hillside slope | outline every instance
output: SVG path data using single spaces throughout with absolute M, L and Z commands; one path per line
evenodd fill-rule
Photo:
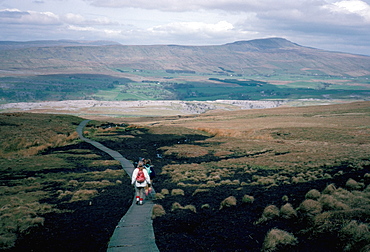
M 364 76 L 370 74 L 370 57 L 327 51 L 301 46 L 281 38 L 271 38 L 247 41 L 241 41 L 224 45 L 210 46 L 149 45 L 131 45 L 74 46 L 48 46 L 32 47 L 0 51 L 0 68 L 4 75 L 19 74 L 84 73 L 116 73 L 123 72 L 128 69 L 149 70 L 177 70 L 194 71 L 198 73 L 207 73 L 224 72 L 236 75 L 260 74 L 264 75 L 281 74 L 318 74 L 344 76 Z

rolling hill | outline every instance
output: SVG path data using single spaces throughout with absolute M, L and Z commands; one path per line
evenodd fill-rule
M 0 103 L 79 100 L 118 101 L 159 100 L 188 100 L 204 101 L 227 100 L 294 100 L 298 99 L 361 100 L 368 100 L 370 87 L 370 56 L 358 55 L 327 51 L 302 46 L 282 38 L 271 38 L 246 41 L 239 41 L 222 45 L 204 46 L 160 45 L 123 45 L 107 41 L 60 41 L 0 42 Z
M 209 46 L 152 45 L 103 45 L 85 46 L 92 43 L 63 43 L 56 43 L 51 41 L 42 43 L 38 47 L 36 42 L 29 42 L 32 46 L 23 45 L 20 49 L 18 43 L 0 51 L 0 68 L 3 73 L 9 74 L 24 73 L 29 74 L 36 73 L 41 74 L 64 73 L 117 73 L 117 70 L 123 72 L 127 69 L 150 70 L 176 70 L 200 73 L 208 73 L 223 72 L 238 75 L 245 75 L 258 74 L 262 75 L 285 74 L 300 74 L 309 75 L 313 72 L 317 74 L 347 76 L 362 76 L 370 74 L 370 57 L 366 56 L 327 51 L 301 46 L 282 38 L 271 38 L 246 41 L 240 41 L 223 45 Z

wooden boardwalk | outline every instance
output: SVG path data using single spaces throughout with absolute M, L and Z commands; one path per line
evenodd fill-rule
M 152 210 L 154 203 L 150 200 L 145 200 L 143 205 L 135 205 L 135 197 L 133 197 L 133 203 L 126 213 L 118 223 L 108 245 L 107 252 L 134 252 L 138 251 L 147 252 L 157 252 L 159 251 L 155 242 L 155 238 L 151 218 Z M 83 132 L 84 128 L 90 120 L 83 120 L 77 128 L 78 133 L 80 138 L 88 143 L 105 152 L 120 162 L 123 169 L 131 176 L 135 167 L 130 161 L 126 159 L 119 153 L 97 142 L 84 137 Z

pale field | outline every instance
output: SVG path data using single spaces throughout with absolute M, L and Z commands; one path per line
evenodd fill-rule
M 232 130 L 240 132 L 254 130 L 258 130 L 278 128 L 301 127 L 314 127 L 337 128 L 349 127 L 354 128 L 370 128 L 370 122 L 369 114 L 370 106 L 370 102 L 363 102 L 359 103 L 351 103 L 347 104 L 314 106 L 296 107 L 284 107 L 267 109 L 263 109 L 228 111 L 211 111 L 205 114 L 199 115 L 193 115 L 170 118 L 151 117 L 143 118 L 132 118 L 128 119 L 131 123 L 146 124 L 151 124 L 155 123 L 164 126 L 180 126 L 192 128 L 206 128 L 224 130 Z M 359 109 L 362 110 L 359 112 L 352 112 Z M 118 121 L 122 120 L 126 121 L 126 119 L 118 119 Z
M 286 169 L 292 171 L 302 171 L 315 170 L 325 166 L 329 167 L 338 166 L 349 163 L 361 166 L 366 163 L 370 154 L 370 102 L 354 103 L 333 105 L 302 107 L 297 108 L 285 107 L 258 110 L 218 111 L 195 116 L 136 118 L 127 118 L 121 121 L 148 127 L 152 133 L 165 131 L 170 132 L 182 127 L 203 131 L 214 136 L 197 144 L 181 144 L 163 148 L 166 155 L 175 155 L 179 157 L 200 157 L 211 154 L 216 156 L 233 157 L 214 164 L 215 167 L 222 166 L 231 166 L 236 165 L 239 169 L 249 165 L 263 167 L 269 167 L 269 169 Z M 200 165 L 197 169 L 207 169 L 207 167 Z

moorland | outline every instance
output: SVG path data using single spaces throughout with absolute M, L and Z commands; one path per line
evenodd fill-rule
M 92 120 L 85 129 L 85 135 L 121 153 L 134 163 L 140 157 L 152 158 L 157 174 L 154 185 L 157 192 L 152 218 L 158 248 L 162 251 L 262 251 L 366 251 L 370 243 L 369 220 L 369 145 L 370 141 L 369 116 L 369 101 L 336 105 L 278 108 L 206 113 L 194 116 L 112 118 L 108 121 Z M 1 244 L 9 251 L 67 251 L 104 251 L 116 224 L 131 203 L 133 192 L 126 175 L 115 160 L 80 141 L 74 130 L 82 119 L 74 116 L 24 113 L 2 113 L 1 118 L 1 131 L 10 133 L 2 135 L 1 182 L 2 203 L 1 214 Z

